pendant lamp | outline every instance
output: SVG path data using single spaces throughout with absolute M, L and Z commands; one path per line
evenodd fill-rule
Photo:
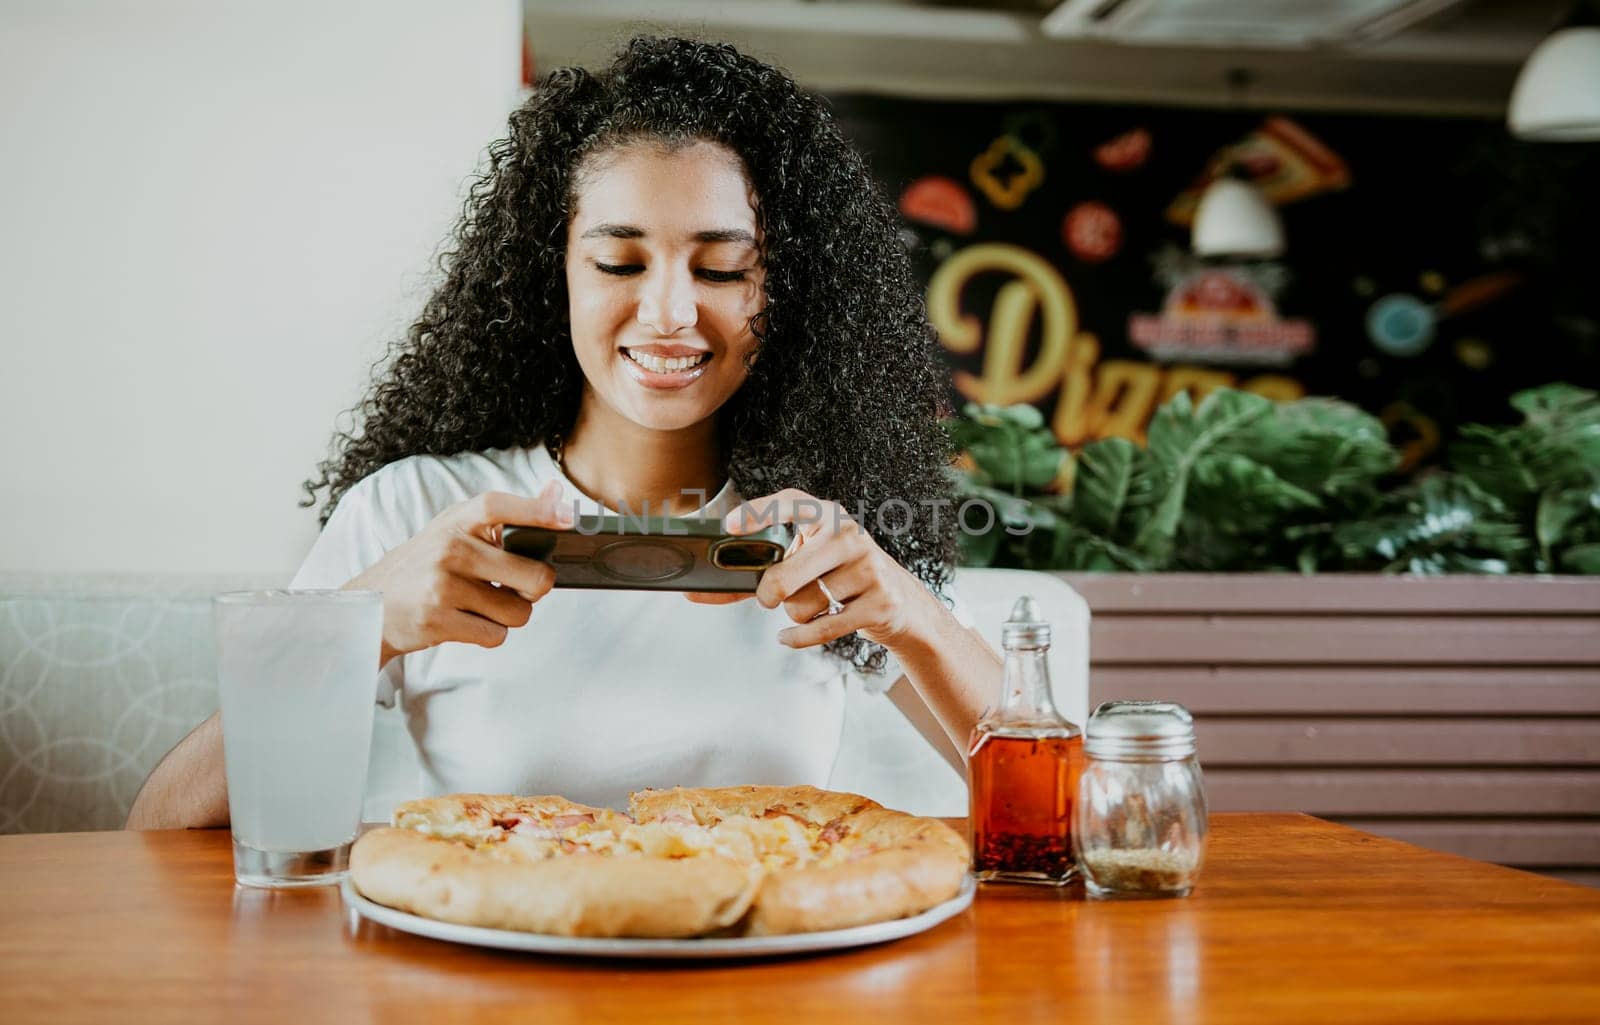
M 1285 249 L 1284 230 L 1276 210 L 1236 161 L 1232 163 L 1210 183 L 1202 194 L 1196 209 L 1191 231 L 1191 248 L 1197 256 L 1265 259 L 1281 256 Z M 1245 108 L 1245 96 L 1255 77 L 1248 68 L 1236 67 L 1227 71 L 1226 82 L 1233 108 Z
M 1512 92 L 1507 123 L 1513 136 L 1530 141 L 1600 141 L 1600 4 L 1587 0 L 1573 5 L 1562 24 L 1539 44 L 1522 67 Z
M 1271 258 L 1281 256 L 1285 250 L 1284 231 L 1276 210 L 1257 187 L 1236 168 L 1213 181 L 1201 196 L 1193 222 L 1191 244 L 1194 254 L 1208 257 Z

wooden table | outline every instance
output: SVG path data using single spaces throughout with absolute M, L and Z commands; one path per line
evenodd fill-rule
M 1015 887 L 984 887 L 971 910 L 929 932 L 879 947 L 762 962 L 728 963 L 604 962 L 533 957 L 452 945 L 349 921 L 333 888 L 275 892 L 234 888 L 226 831 L 66 834 L 0 837 L 0 1022 L 147 1021 L 374 1022 L 535 1020 L 539 1022 L 878 1022 L 1120 1022 L 1595 1021 L 1600 1018 L 1600 891 L 1420 849 L 1299 815 L 1217 815 L 1202 883 L 1187 900 L 1086 903 L 1079 893 Z

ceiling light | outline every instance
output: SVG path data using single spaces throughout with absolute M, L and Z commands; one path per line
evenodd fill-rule
M 1512 92 L 1507 122 L 1513 135 L 1529 141 L 1600 141 L 1600 17 L 1593 3 L 1575 5 L 1564 24 L 1542 41 L 1524 64 Z
M 1198 204 L 1192 227 L 1192 249 L 1198 255 L 1212 257 L 1269 258 L 1281 256 L 1286 251 L 1283 227 L 1275 209 L 1258 188 L 1236 171 L 1220 176 L 1207 187 Z

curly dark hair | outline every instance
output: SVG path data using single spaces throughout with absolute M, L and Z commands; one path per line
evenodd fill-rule
M 627 43 L 604 72 L 565 67 L 549 73 L 509 120 L 509 135 L 489 146 L 487 167 L 472 185 L 450 247 L 439 256 L 444 278 L 407 334 L 377 366 L 367 396 L 350 412 L 360 431 L 337 431 L 317 479 L 305 481 L 307 507 L 325 487 L 324 525 L 342 495 L 360 479 L 403 457 L 533 445 L 571 429 L 584 384 L 567 323 L 565 245 L 576 171 L 585 158 L 638 140 L 677 145 L 703 140 L 722 144 L 741 157 L 755 194 L 764 243 L 766 305 L 751 323 L 760 356 L 740 390 L 718 413 L 728 472 L 739 493 L 750 498 L 791 487 L 842 504 L 896 561 L 942 593 L 955 559 L 955 524 L 946 466 L 953 452 L 938 419 L 944 411 L 945 378 L 919 287 L 898 237 L 895 211 L 825 107 L 783 72 L 727 46 L 681 38 L 638 37 Z M 866 672 L 882 670 L 884 650 L 852 633 L 826 647 Z

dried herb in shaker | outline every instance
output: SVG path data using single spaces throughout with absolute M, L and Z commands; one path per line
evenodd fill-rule
M 1197 870 L 1197 859 L 1189 853 L 1153 848 L 1099 849 L 1084 855 L 1085 871 L 1093 876 L 1102 888 L 1118 891 L 1176 891 L 1186 887 Z
M 1085 762 L 1074 812 L 1074 838 L 1089 897 L 1185 896 L 1192 889 L 1202 861 L 1208 817 L 1191 715 L 1180 705 L 1164 702 L 1107 702 L 1096 709 L 1086 725 Z

